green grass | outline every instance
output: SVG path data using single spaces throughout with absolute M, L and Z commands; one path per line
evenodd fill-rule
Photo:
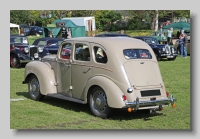
M 30 99 L 28 92 L 28 87 L 26 83 L 26 85 L 22 84 L 24 73 L 24 68 L 16 69 L 10 68 L 10 98 L 15 99 L 20 98 L 25 100 L 15 101 L 10 101 L 10 128 L 13 129 L 190 129 L 190 62 L 190 57 L 186 58 L 188 59 L 178 57 L 175 61 L 170 61 L 164 60 L 159 62 L 159 64 L 163 80 L 165 84 L 166 90 L 170 93 L 172 93 L 177 100 L 177 108 L 165 107 L 164 110 L 155 114 L 147 114 L 136 112 L 129 113 L 126 111 L 119 110 L 115 110 L 110 118 L 106 119 L 102 119 L 97 117 L 94 117 L 91 113 L 88 105 L 85 105 L 67 101 L 49 97 L 45 97 L 44 101 L 40 102 L 34 101 Z
M 32 45 L 34 41 L 35 40 L 39 38 L 40 38 L 44 37 L 41 35 L 39 36 L 27 36 L 28 38 L 29 44 Z

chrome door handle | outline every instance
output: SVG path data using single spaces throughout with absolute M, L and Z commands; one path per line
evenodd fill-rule
M 88 69 L 83 71 L 83 73 L 87 73 L 91 68 L 92 67 L 88 67 Z

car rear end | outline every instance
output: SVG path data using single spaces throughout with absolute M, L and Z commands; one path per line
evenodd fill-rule
M 133 95 L 126 95 L 127 99 L 125 102 L 126 107 L 128 110 L 130 112 L 134 110 L 148 109 L 150 110 L 159 111 L 163 109 L 163 107 L 167 106 L 170 104 L 174 107 L 175 107 L 175 103 L 174 103 L 176 100 L 171 94 L 170 97 L 168 92 L 166 92 L 165 87 L 163 82 L 158 64 L 153 58 L 153 54 L 147 49 L 140 48 L 142 49 L 136 48 L 138 49 L 127 49 L 123 50 L 124 56 L 127 60 L 123 65 L 128 79 L 130 83 L 131 87 L 128 92 L 129 93 Z M 129 100 L 134 100 L 132 101 L 127 101 Z M 132 98 L 127 98 L 130 97 Z

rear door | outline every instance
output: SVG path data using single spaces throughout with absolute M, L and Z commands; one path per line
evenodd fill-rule
M 85 42 L 76 42 L 75 44 L 74 42 L 74 47 L 73 56 L 71 69 L 72 75 L 72 88 L 73 86 L 72 92 L 73 98 L 82 99 L 83 99 L 83 91 L 87 82 L 91 76 L 91 48 L 89 43 Z

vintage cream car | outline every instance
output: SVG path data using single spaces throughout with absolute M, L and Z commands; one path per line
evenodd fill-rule
M 107 117 L 112 108 L 116 108 L 125 109 L 129 112 L 145 109 L 152 111 L 159 111 L 170 104 L 174 107 L 176 99 L 171 95 L 165 90 L 165 86 L 162 79 L 158 63 L 154 53 L 147 43 L 137 39 L 125 37 L 82 37 L 78 38 L 73 38 L 64 40 L 59 49 L 57 55 L 50 55 L 46 56 L 40 61 L 33 61 L 27 64 L 25 68 L 24 79 L 23 83 L 28 85 L 30 96 L 33 100 L 42 100 L 46 96 L 50 96 L 75 102 L 84 104 L 89 103 L 90 108 L 92 113 L 96 116 L 104 118 Z

